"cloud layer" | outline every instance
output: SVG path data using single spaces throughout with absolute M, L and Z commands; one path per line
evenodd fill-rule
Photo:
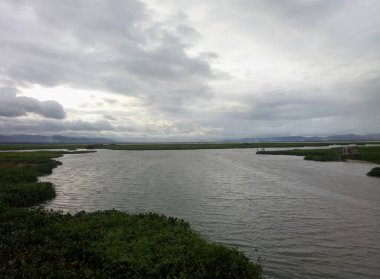
M 66 114 L 62 105 L 55 101 L 40 101 L 31 97 L 17 96 L 18 93 L 20 93 L 17 89 L 10 87 L 4 87 L 0 89 L 0 116 L 11 117 L 25 116 L 29 113 L 34 113 L 46 118 L 61 119 L 65 118 Z
M 32 3 L 28 1 L 7 1 L 1 6 L 3 16 L 0 20 L 0 25 L 8 27 L 0 30 L 2 50 L 0 57 L 4 77 L 19 85 L 37 84 L 50 87 L 65 85 L 82 88 L 103 90 L 108 92 L 144 98 L 148 104 L 153 102 L 163 107 L 172 101 L 179 107 L 184 100 L 208 96 L 206 80 L 212 78 L 213 73 L 205 55 L 189 55 L 186 51 L 197 38 L 198 33 L 184 22 L 172 26 L 167 23 L 156 23 L 150 17 L 149 12 L 141 2 L 135 0 L 119 1 L 95 1 L 89 0 L 57 2 L 36 0 Z
M 1 133 L 15 133 L 27 126 L 31 133 L 65 132 L 94 135 L 98 133 L 121 138 L 190 138 L 209 139 L 273 135 L 318 135 L 336 133 L 379 133 L 380 121 L 378 112 L 380 83 L 380 18 L 378 14 L 380 2 L 375 0 L 352 1 L 348 0 L 284 0 L 188 1 L 166 0 L 116 0 L 112 1 L 90 0 L 47 1 L 5 0 L 0 3 L 0 88 L 0 121 Z M 18 120 L 12 125 L 4 122 L 10 117 Z M 37 119 L 35 115 L 53 119 Z

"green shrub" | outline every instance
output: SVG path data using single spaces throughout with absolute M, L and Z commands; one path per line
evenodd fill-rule
M 48 182 L 39 182 L 35 183 L 30 183 L 8 184 L 0 184 L 0 203 L 7 206 L 12 207 L 24 207 L 33 205 L 53 198 L 56 196 L 54 188 L 52 184 Z
M 38 177 L 45 175 L 50 174 L 54 168 L 62 163 L 52 159 L 55 158 L 60 157 L 64 154 L 68 154 L 89 153 L 86 151 L 71 152 L 53 151 L 39 151 L 35 152 L 4 152 L 0 153 L 0 209 L 6 207 L 21 207 L 33 205 L 55 197 L 55 193 L 53 185 L 50 183 L 38 183 Z
M 262 278 L 262 269 L 258 263 L 252 263 L 241 253 L 213 243 L 209 243 L 191 230 L 189 224 L 181 220 L 156 214 L 146 214 L 132 215 L 114 210 L 101 212 L 87 213 L 83 212 L 73 215 L 41 210 L 10 209 L 0 214 L 0 277 L 21 278 L 66 278 L 70 277 L 79 278 L 234 278 Z
M 366 174 L 369 176 L 380 177 L 380 167 L 376 167 L 374 168 L 369 172 Z

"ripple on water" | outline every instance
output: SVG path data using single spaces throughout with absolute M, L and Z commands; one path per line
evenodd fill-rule
M 192 227 L 210 240 L 237 248 L 253 259 L 262 256 L 267 278 L 380 278 L 380 184 L 378 180 L 364 176 L 373 165 L 348 163 L 326 163 L 306 161 L 299 157 L 283 156 L 260 156 L 255 154 L 255 150 L 204 150 L 182 151 L 117 151 L 99 150 L 98 153 L 65 156 L 60 159 L 63 163 L 49 176 L 41 179 L 53 182 L 56 186 L 57 198 L 45 205 L 49 208 L 67 211 L 110 209 L 114 208 L 131 212 L 145 212 L 152 211 L 185 219 L 191 223 Z

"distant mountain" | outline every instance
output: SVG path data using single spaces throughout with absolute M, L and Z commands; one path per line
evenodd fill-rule
M 65 143 L 69 144 L 73 143 L 82 144 L 107 143 L 112 143 L 117 142 L 111 139 L 101 138 L 95 138 L 75 137 L 71 137 L 56 135 L 51 136 L 31 135 L 14 135 L 8 136 L 0 135 L 0 143 Z
M 294 136 L 278 137 L 251 138 L 246 138 L 235 140 L 231 140 L 229 141 L 242 142 L 312 142 L 335 141 L 380 141 L 380 134 L 361 135 L 351 134 L 345 135 L 334 135 L 322 137 L 315 136 L 315 137 Z

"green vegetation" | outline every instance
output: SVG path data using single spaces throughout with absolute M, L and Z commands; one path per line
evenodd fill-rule
M 47 200 L 54 198 L 56 195 L 52 184 L 47 182 L 39 182 L 35 183 L 29 183 L 7 184 L 0 184 L 0 208 L 9 207 L 21 207 L 28 206 Z
M 109 144 L 99 145 L 95 148 L 99 148 L 115 150 L 183 150 L 206 149 L 224 149 L 247 148 L 263 148 L 261 147 L 270 148 L 288 147 L 323 146 L 327 146 L 335 144 L 350 144 L 350 142 L 292 142 L 272 142 L 268 143 L 158 143 L 136 144 Z M 92 145 L 90 148 L 94 148 Z
M 380 164 L 380 146 L 360 146 L 356 147 L 359 153 L 358 155 L 342 155 L 342 148 L 318 149 L 289 150 L 273 151 L 258 151 L 257 154 L 278 155 L 287 155 L 304 156 L 304 160 L 325 161 L 340 161 L 353 160 L 364 161 L 373 163 Z M 368 173 L 368 175 L 373 176 L 379 176 L 380 178 L 378 167 Z
M 241 252 L 208 242 L 192 231 L 188 223 L 178 219 L 151 213 L 147 214 L 132 215 L 114 210 L 90 213 L 80 212 L 74 215 L 40 209 L 28 209 L 22 208 L 54 197 L 55 193 L 51 183 L 37 183 L 37 176 L 48 174 L 60 163 L 52 159 L 64 155 L 84 152 L 40 152 L 13 152 L 0 153 L 0 278 L 262 278 L 262 269 L 260 263 L 252 263 Z
M 0 277 L 37 278 L 68 278 L 73 276 L 77 278 L 232 278 L 261 278 L 261 269 L 258 265 L 251 263 L 241 253 L 216 244 L 211 244 L 205 241 L 192 231 L 187 223 L 177 219 L 155 214 L 149 214 L 131 215 L 117 211 L 109 211 L 89 213 L 81 212 L 74 215 L 36 210 L 17 209 L 7 211 L 0 215 L 0 242 L 2 249 L 0 253 Z
M 55 193 L 52 183 L 43 182 L 38 182 L 38 176 L 50 174 L 53 168 L 62 163 L 51 159 L 64 155 L 62 154 L 76 154 L 90 151 L 72 152 L 49 152 L 42 151 L 38 152 L 0 152 L 0 208 L 7 207 L 21 207 L 33 205 L 55 197 Z
M 241 143 L 225 142 L 193 143 L 148 143 L 110 144 L 32 144 L 6 144 L 0 145 L 0 150 L 25 150 L 48 149 L 65 149 L 69 150 L 82 149 L 100 149 L 123 150 L 183 150 L 206 149 L 223 149 L 246 148 L 263 148 L 298 147 L 328 146 L 336 144 L 337 145 L 346 145 L 351 144 L 364 145 L 369 143 L 374 144 L 380 144 L 380 142 L 347 142 L 344 141 L 340 142 L 275 142 L 253 143 L 247 143 L 239 142 Z
M 368 171 L 367 175 L 370 176 L 380 177 L 380 167 L 377 167 L 373 168 L 369 173 Z
M 342 148 L 333 148 L 329 149 L 304 149 L 286 150 L 264 151 L 258 151 L 257 154 L 278 155 L 287 155 L 304 156 L 305 160 L 324 161 L 344 161 L 345 157 L 341 156 L 342 152 Z
M 368 147 L 358 147 L 359 155 L 355 156 L 347 156 L 346 158 L 348 159 L 365 161 L 374 163 L 379 164 L 380 164 L 380 146 L 372 146 Z
M 57 144 L 53 143 L 49 144 L 39 144 L 35 143 L 37 144 L 0 144 L 0 150 L 31 150 L 42 149 L 40 150 L 47 149 L 66 149 L 70 150 L 79 149 L 85 149 L 87 145 L 85 144 Z
M 1 144 L 0 146 L 0 150 L 8 151 L 17 150 L 34 150 L 41 149 L 39 150 L 60 149 L 74 150 L 79 149 L 85 149 L 87 145 L 85 144 L 57 144 L 53 143 L 49 144 L 35 143 L 37 144 Z

